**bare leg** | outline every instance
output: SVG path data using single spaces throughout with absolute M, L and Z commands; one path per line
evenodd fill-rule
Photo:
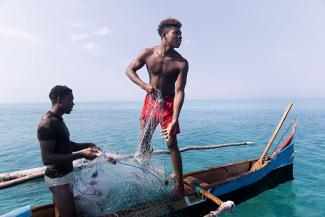
M 181 200 L 184 196 L 184 190 L 183 177 L 183 173 L 182 160 L 180 152 L 177 144 L 177 140 L 176 135 L 169 141 L 167 141 L 167 145 L 170 152 L 172 164 L 175 172 L 176 178 L 176 182 L 174 186 L 174 189 L 171 196 L 172 196 L 172 200 Z
M 54 216 L 56 217 L 60 217 L 60 214 L 59 209 L 56 204 L 55 202 L 54 195 L 53 196 L 53 200 L 54 212 Z
M 57 210 L 59 211 L 59 216 L 62 217 L 76 217 L 76 209 L 74 200 L 73 195 L 69 188 L 69 184 L 65 184 L 67 185 L 62 185 L 58 186 L 50 187 L 51 192 L 52 192 L 55 203 L 55 206 L 57 209 L 55 209 L 55 216 L 57 217 Z

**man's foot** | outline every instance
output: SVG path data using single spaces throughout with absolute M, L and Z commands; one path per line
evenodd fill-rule
M 184 187 L 182 184 L 182 186 L 177 183 L 175 183 L 173 189 L 171 193 L 171 197 L 172 201 L 177 201 L 183 199 L 185 195 L 184 191 Z

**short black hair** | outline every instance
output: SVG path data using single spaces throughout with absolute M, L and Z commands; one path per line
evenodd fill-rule
M 54 86 L 51 90 L 49 94 L 49 97 L 53 105 L 56 101 L 57 97 L 63 98 L 68 95 L 71 94 L 72 94 L 72 89 L 71 89 L 68 87 L 64 85 L 65 86 L 61 85 L 58 85 Z
M 161 38 L 164 32 L 165 34 L 165 30 L 169 28 L 170 27 L 175 27 L 180 28 L 182 27 L 182 23 L 178 20 L 174 18 L 169 18 L 165 19 L 161 21 L 160 22 L 158 26 L 158 33 Z

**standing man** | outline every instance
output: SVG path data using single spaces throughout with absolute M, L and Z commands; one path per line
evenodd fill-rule
M 127 69 L 126 74 L 130 79 L 133 82 L 147 92 L 140 119 L 140 125 L 142 130 L 146 124 L 146 119 L 148 115 L 148 110 L 150 106 L 150 94 L 153 94 L 157 89 L 160 91 L 163 98 L 163 117 L 159 121 L 163 128 L 162 133 L 166 139 L 168 148 L 170 151 L 172 163 L 175 171 L 176 181 L 172 195 L 172 200 L 179 200 L 184 197 L 183 174 L 181 155 L 178 148 L 176 135 L 180 132 L 178 120 L 183 103 L 185 94 L 184 92 L 188 69 L 188 61 L 180 55 L 174 48 L 179 48 L 182 38 L 182 34 L 180 29 L 182 25 L 180 21 L 172 18 L 169 18 L 161 21 L 158 27 L 158 32 L 161 39 L 160 45 L 144 49 L 135 60 L 134 59 Z M 137 70 L 141 69 L 145 64 L 149 74 L 150 81 L 147 83 L 141 80 L 137 74 Z
M 43 164 L 47 166 L 45 172 L 44 179 L 53 195 L 53 202 L 55 209 L 55 216 L 68 217 L 76 217 L 76 209 L 74 201 L 73 193 L 70 187 L 74 179 L 72 162 L 77 159 L 84 158 L 91 160 L 95 158 L 100 154 L 93 143 L 77 143 L 70 141 L 70 136 L 69 131 L 64 122 L 62 116 L 65 114 L 70 114 L 74 106 L 72 90 L 66 86 L 56 85 L 58 86 L 53 87 L 49 94 L 49 97 L 52 103 L 52 108 L 42 118 L 38 126 L 37 135 L 40 145 Z M 76 151 L 81 151 L 77 153 L 72 153 Z

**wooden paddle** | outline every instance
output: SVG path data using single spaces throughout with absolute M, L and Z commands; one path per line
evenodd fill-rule
M 215 203 L 219 206 L 217 210 L 213 211 L 203 217 L 217 217 L 222 215 L 223 213 L 232 212 L 235 206 L 234 202 L 232 201 L 228 201 L 224 202 L 220 199 L 209 192 L 203 189 L 200 184 L 205 184 L 193 177 L 186 177 L 184 180 L 184 185 L 185 183 L 188 187 L 189 186 L 203 197 L 209 199 Z
M 269 141 L 262 155 L 258 161 L 256 162 L 255 162 L 250 171 L 255 171 L 263 167 L 264 166 L 264 162 L 263 162 L 266 155 L 273 142 L 279 131 L 287 116 L 293 104 L 290 102 L 287 107 L 282 116 L 282 117 Z

